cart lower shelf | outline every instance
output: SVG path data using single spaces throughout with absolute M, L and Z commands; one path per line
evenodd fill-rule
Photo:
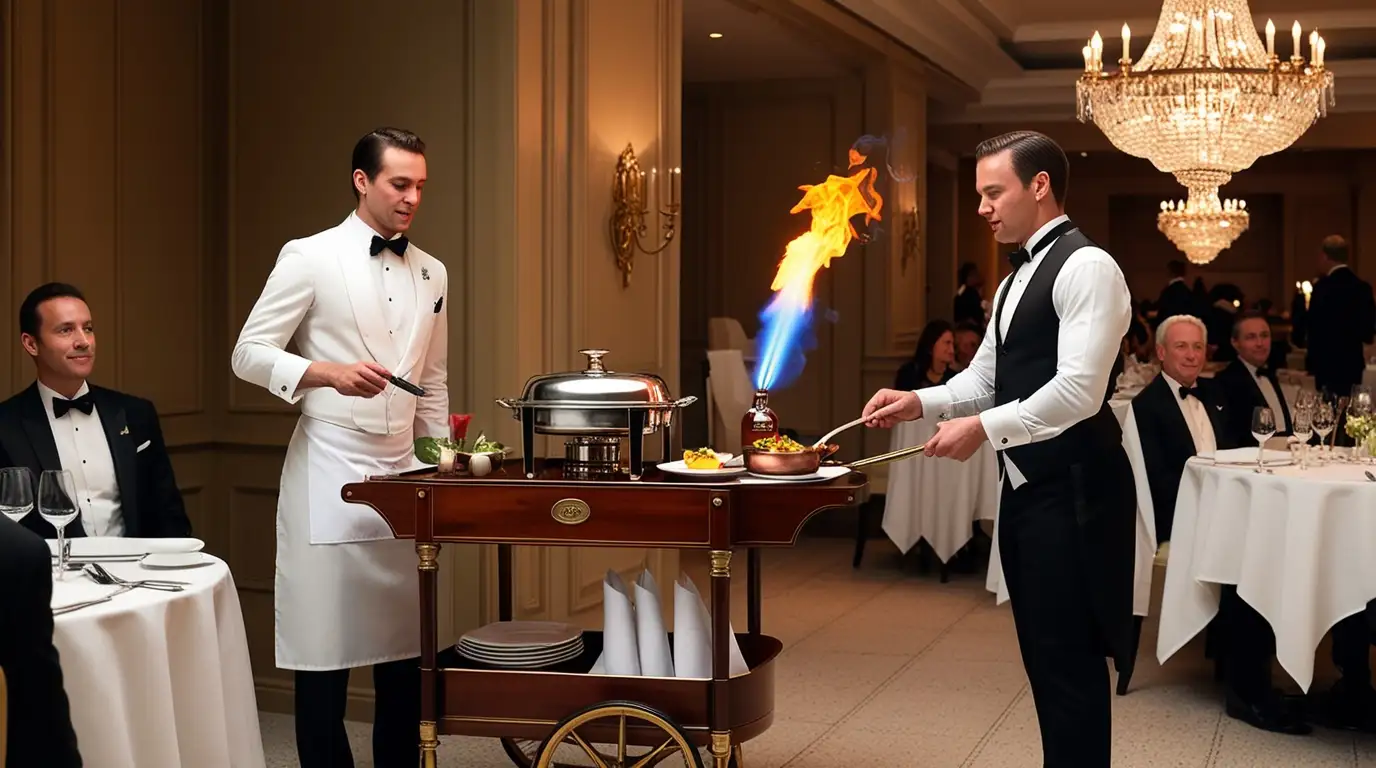
M 580 657 L 560 665 L 537 670 L 515 670 L 492 667 L 466 659 L 451 648 L 439 654 L 438 695 L 441 705 L 437 725 L 440 734 L 535 740 L 545 740 L 570 713 L 608 701 L 639 702 L 662 713 L 680 727 L 694 747 L 710 744 L 709 704 L 712 693 L 711 679 L 603 675 L 588 673 L 603 650 L 603 633 L 589 630 L 583 634 L 584 652 Z M 763 733 L 773 723 L 775 663 L 783 644 L 776 638 L 761 634 L 736 634 L 736 638 L 749 671 L 725 682 L 731 742 L 738 745 Z M 651 747 L 663 741 L 662 730 L 629 724 L 626 743 Z M 595 728 L 583 735 L 614 742 L 618 735 L 608 726 L 604 734 Z

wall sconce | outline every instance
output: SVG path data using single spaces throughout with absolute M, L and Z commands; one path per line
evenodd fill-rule
M 1307 280 L 1296 283 L 1296 288 L 1303 293 L 1306 311 L 1309 308 L 1313 287 L 1312 283 Z
M 676 219 L 680 211 L 679 192 L 681 168 L 670 169 L 670 200 L 668 206 L 657 212 L 666 219 L 663 225 L 664 232 L 658 244 L 651 249 L 644 246 L 640 241 L 647 233 L 646 216 L 650 213 L 648 197 L 651 189 L 659 193 L 657 169 L 652 169 L 647 184 L 646 173 L 641 170 L 632 146 L 629 142 L 618 159 L 614 177 L 612 194 L 614 207 L 610 223 L 610 235 L 618 266 L 623 275 L 623 287 L 629 287 L 635 251 L 639 250 L 647 255 L 653 255 L 663 251 L 673 240 L 676 230 Z
M 908 262 L 916 260 L 920 249 L 920 218 L 916 206 L 903 213 L 903 242 L 900 266 L 900 273 L 905 275 Z

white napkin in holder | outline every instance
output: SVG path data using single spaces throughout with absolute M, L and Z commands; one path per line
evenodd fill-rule
M 681 574 L 675 585 L 675 610 L 673 656 L 675 676 L 682 678 L 711 679 L 712 675 L 712 621 L 710 613 L 694 583 L 687 574 Z M 747 673 L 749 669 L 744 659 L 732 626 L 731 630 L 729 676 L 733 677 Z

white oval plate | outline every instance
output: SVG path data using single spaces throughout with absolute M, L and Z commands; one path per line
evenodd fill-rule
M 839 466 L 823 466 L 818 472 L 805 475 L 767 475 L 751 473 L 749 477 L 740 479 L 742 483 L 810 482 L 831 480 L 845 475 L 852 471 L 849 467 Z
M 151 553 L 140 559 L 140 565 L 145 568 L 154 569 L 175 569 L 192 568 L 210 564 L 214 560 L 201 552 L 165 552 L 163 553 Z
M 659 468 L 668 473 L 684 476 L 704 478 L 712 477 L 717 478 L 735 477 L 744 474 L 747 470 L 743 467 L 725 467 L 713 470 L 693 469 L 687 467 L 683 460 L 659 464 Z

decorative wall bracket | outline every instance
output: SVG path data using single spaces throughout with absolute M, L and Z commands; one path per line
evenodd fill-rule
M 655 246 L 648 248 L 640 241 L 647 233 L 646 217 L 650 213 L 649 198 L 651 189 L 658 192 L 657 169 L 652 169 L 649 180 L 640 166 L 632 146 L 629 142 L 620 155 L 616 166 L 612 189 L 613 209 L 609 230 L 618 266 L 623 276 L 623 287 L 629 287 L 635 254 L 637 250 L 649 255 L 660 253 L 668 247 L 675 237 L 677 218 L 680 211 L 679 194 L 680 169 L 676 167 L 669 171 L 670 197 L 667 207 L 656 211 L 664 218 L 663 233 Z
M 920 249 L 920 216 L 915 205 L 914 207 L 903 213 L 902 225 L 903 229 L 903 241 L 900 265 L 900 273 L 905 274 L 909 262 L 917 259 Z

